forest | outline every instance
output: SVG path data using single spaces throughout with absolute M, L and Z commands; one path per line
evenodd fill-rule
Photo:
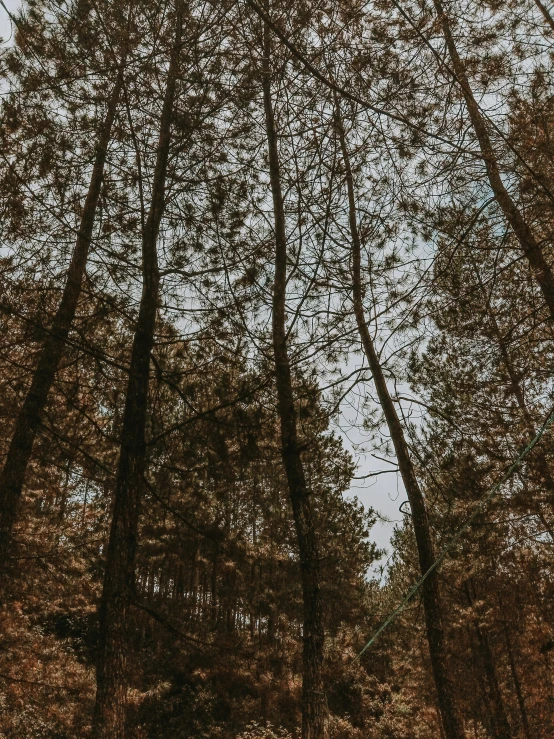
M 3 37 L 0 44 L 0 739 L 547 739 L 554 736 L 554 25 L 554 3 L 538 0 L 0 0 Z

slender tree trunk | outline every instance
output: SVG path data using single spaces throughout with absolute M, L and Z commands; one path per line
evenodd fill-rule
M 100 612 L 100 645 L 97 666 L 97 689 L 93 723 L 93 739 L 123 739 L 125 730 L 126 678 L 126 632 L 130 605 L 133 598 L 139 510 L 146 459 L 145 429 L 146 425 L 150 360 L 154 342 L 154 334 L 159 295 L 159 274 L 157 258 L 157 239 L 165 205 L 165 186 L 181 37 L 182 16 L 177 11 L 175 44 L 172 50 L 160 124 L 160 128 L 150 207 L 142 238 L 142 261 L 143 285 L 138 318 L 134 336 L 122 428 L 120 453 L 115 487 L 114 504 Z
M 474 684 L 479 684 L 479 689 L 476 693 L 475 700 L 472 716 L 473 733 L 476 737 L 482 735 L 476 730 L 480 726 L 484 727 L 489 735 L 493 734 L 490 724 L 490 702 L 484 684 L 482 671 L 477 652 L 474 645 L 474 636 L 469 621 L 466 621 L 465 626 L 472 658 L 472 669 L 471 678 Z
M 215 630 L 217 626 L 218 616 L 217 587 L 218 565 L 218 549 L 216 548 L 213 555 L 210 583 L 210 602 L 211 620 L 212 628 Z
M 522 413 L 528 433 L 532 436 L 536 433 L 536 429 L 528 409 L 523 391 L 513 365 L 505 341 L 496 325 L 497 339 L 502 358 L 510 379 L 512 393 Z M 543 448 L 536 448 L 529 460 L 529 464 L 538 474 L 546 492 L 546 500 L 549 507 L 554 511 L 554 478 Z M 547 521 L 542 510 L 540 501 L 528 501 L 527 505 L 538 517 L 554 542 L 554 532 L 552 528 L 552 524 Z
M 526 402 L 525 396 L 511 358 L 508 348 L 493 311 L 478 269 L 471 255 L 470 260 L 483 297 L 484 304 L 491 327 L 496 340 L 502 361 L 510 379 L 510 388 L 524 419 L 527 430 L 532 437 L 536 430 Z M 543 449 L 536 448 L 529 462 L 539 475 L 547 493 L 547 503 L 554 511 L 554 478 Z M 539 501 L 534 507 L 528 506 L 539 517 L 554 542 L 554 532 L 551 525 L 546 519 L 541 509 Z
M 191 572 L 189 584 L 189 592 L 187 596 L 187 602 L 189 605 L 189 620 L 194 621 L 196 620 L 198 607 L 198 561 L 199 545 L 197 542 L 194 549 L 191 568 Z
M 464 64 L 458 53 L 451 31 L 449 20 L 439 0 L 433 0 L 434 5 L 443 33 L 455 75 L 462 90 L 473 128 L 477 138 L 486 169 L 491 188 L 504 215 L 511 227 L 527 259 L 533 274 L 541 290 L 552 320 L 554 320 L 554 274 L 522 213 L 504 185 L 495 152 L 490 138 L 486 121 L 473 95 Z
M 491 704 L 490 695 L 488 694 L 483 673 L 478 666 L 478 677 L 479 691 L 481 698 L 480 702 L 481 704 L 481 717 L 482 725 L 485 729 L 489 737 L 496 739 L 495 727 L 493 721 L 493 712 Z
M 494 658 L 487 635 L 476 622 L 475 629 L 489 690 L 492 718 L 496 739 L 512 739 L 513 735 L 508 720 L 503 699 L 501 694 L 495 667 Z
M 507 628 L 505 622 L 503 627 L 507 653 L 512 677 L 516 693 L 523 731 L 524 733 L 525 739 L 531 739 L 531 734 L 528 717 L 520 681 L 517 672 L 512 647 Z
M 325 736 L 326 708 L 322 677 L 324 634 L 320 586 L 319 557 L 311 500 L 305 477 L 298 437 L 296 413 L 286 335 L 286 277 L 287 247 L 284 204 L 281 184 L 277 137 L 271 96 L 270 49 L 270 30 L 264 26 L 263 95 L 268 148 L 270 178 L 273 203 L 275 235 L 275 272 L 273 294 L 273 313 L 272 318 L 274 359 L 280 421 L 282 458 L 288 485 L 299 549 L 303 599 L 303 679 L 302 702 L 302 739 L 321 739 Z
M 56 374 L 75 315 L 87 262 L 104 173 L 107 150 L 123 84 L 124 64 L 123 59 L 107 106 L 106 115 L 99 134 L 91 177 L 74 249 L 68 270 L 64 291 L 50 330 L 44 342 L 29 390 L 19 413 L 4 465 L 0 477 L 0 562 L 5 562 L 9 555 L 12 532 L 15 523 L 27 468 L 48 396 Z
M 513 736 L 506 713 L 503 699 L 498 682 L 494 657 L 486 631 L 482 629 L 479 623 L 479 615 L 475 608 L 475 597 L 470 582 L 465 582 L 465 590 L 468 602 L 475 614 L 474 629 L 477 639 L 479 653 L 488 685 L 488 689 L 491 718 L 491 722 L 495 739 L 512 739 Z
M 349 205 L 349 216 L 352 244 L 352 284 L 354 312 L 364 352 L 368 361 L 376 388 L 397 456 L 398 464 L 410 504 L 421 573 L 426 573 L 435 562 L 435 553 L 424 495 L 417 480 L 402 426 L 387 387 L 382 368 L 364 314 L 361 272 L 361 246 L 358 230 L 354 186 L 349 157 L 339 106 L 336 98 L 336 121 L 344 163 Z M 458 710 L 455 694 L 455 688 L 450 678 L 448 667 L 448 651 L 445 632 L 446 612 L 440 589 L 438 573 L 435 569 L 427 578 L 422 587 L 426 628 L 432 667 L 442 721 L 447 739 L 464 739 L 465 735 L 462 718 Z
M 541 0 L 534 0 L 535 5 L 539 8 L 545 20 L 552 30 L 554 30 L 554 19 L 544 4 Z

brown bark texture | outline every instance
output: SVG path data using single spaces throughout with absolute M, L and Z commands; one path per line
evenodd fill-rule
M 363 291 L 361 273 L 361 244 L 358 229 L 354 185 L 342 119 L 336 98 L 336 122 L 344 164 L 349 206 L 349 221 L 352 243 L 352 283 L 353 305 L 357 326 L 365 355 L 369 364 L 381 406 L 383 410 L 397 457 L 398 464 L 410 505 L 421 573 L 425 574 L 435 562 L 435 552 L 425 499 L 417 479 L 401 423 L 388 390 L 383 370 L 366 321 L 363 303 Z M 422 585 L 425 620 L 431 661 L 440 712 L 446 739 L 465 739 L 462 717 L 458 709 L 455 694 L 455 688 L 449 674 L 449 657 L 445 629 L 447 619 L 440 589 L 438 572 L 434 569 Z
M 546 22 L 553 31 L 554 29 L 554 19 L 550 13 L 547 8 L 541 0 L 534 0 L 535 4 L 541 12 Z
M 150 207 L 142 237 L 142 262 L 143 284 L 139 312 L 134 335 L 122 428 L 120 454 L 115 485 L 113 511 L 100 610 L 100 641 L 97 662 L 97 690 L 93 721 L 93 739 L 121 739 L 125 736 L 126 678 L 126 642 L 129 611 L 134 595 L 135 562 L 140 504 L 146 460 L 146 445 L 145 438 L 151 353 L 154 345 L 154 335 L 159 296 L 159 274 L 157 254 L 157 240 L 165 205 L 165 187 L 181 40 L 182 17 L 177 12 L 175 43 L 172 50 L 162 111 Z
M 282 458 L 288 485 L 298 543 L 303 596 L 303 678 L 302 701 L 302 739 L 321 739 L 325 736 L 326 706 L 322 676 L 324 640 L 318 547 L 311 501 L 305 477 L 298 436 L 296 412 L 286 334 L 286 280 L 287 246 L 284 205 L 281 182 L 277 136 L 271 95 L 270 62 L 270 31 L 265 25 L 264 41 L 263 96 L 268 148 L 270 179 L 273 202 L 275 237 L 275 272 L 273 292 L 273 311 L 272 320 L 275 373 L 280 421 Z
M 459 55 L 451 30 L 449 19 L 443 8 L 440 0 L 432 0 L 440 23 L 455 76 L 461 88 L 475 134 L 477 138 L 491 188 L 500 207 L 507 221 L 510 225 L 528 262 L 532 273 L 541 291 L 552 320 L 554 320 L 554 273 L 524 216 L 505 186 L 501 174 L 498 161 L 489 133 L 487 123 L 473 94 L 463 61 Z
M 507 653 L 512 677 L 517 698 L 523 732 L 525 739 L 532 739 L 532 734 L 530 728 L 525 701 L 520 680 L 517 671 L 510 636 L 504 623 L 504 631 Z
M 31 456 L 35 439 L 41 424 L 41 420 L 75 315 L 92 240 L 95 218 L 103 180 L 107 151 L 123 84 L 124 61 L 120 67 L 107 107 L 105 118 L 99 134 L 93 168 L 74 249 L 68 270 L 62 297 L 51 327 L 42 347 L 31 385 L 18 415 L 5 462 L 0 477 L 0 563 L 5 562 L 10 554 L 13 527 L 17 519 L 17 513 L 27 469 Z
M 488 319 L 498 346 L 501 358 L 510 380 L 510 389 L 522 414 L 528 432 L 531 437 L 536 433 L 535 425 L 528 408 L 523 389 L 516 370 L 512 361 L 507 343 L 503 335 L 493 310 L 480 274 L 474 261 L 469 257 L 482 294 Z M 535 451 L 529 462 L 532 467 L 539 475 L 547 493 L 546 501 L 550 508 L 554 510 L 554 478 L 543 449 L 538 447 Z M 551 525 L 546 519 L 542 511 L 540 501 L 535 506 L 531 500 L 530 507 L 538 516 L 553 540 L 554 536 Z
M 475 613 L 473 627 L 476 638 L 478 658 L 481 662 L 488 686 L 488 698 L 491 729 L 495 739 L 513 739 L 513 735 L 506 712 L 503 698 L 499 684 L 495 664 L 495 660 L 486 629 L 481 626 L 476 606 L 476 597 L 471 582 L 465 582 L 465 590 L 469 605 Z

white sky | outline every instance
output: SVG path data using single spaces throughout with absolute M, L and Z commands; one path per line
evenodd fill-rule
M 11 37 L 11 24 L 5 9 L 0 4 L 0 36 L 5 43 Z M 10 12 L 15 12 L 19 8 L 21 4 L 20 0 L 3 0 L 3 3 Z
M 370 539 L 390 554 L 390 539 L 395 525 L 401 522 L 403 516 L 398 509 L 407 498 L 400 474 L 394 470 L 395 457 L 390 460 L 392 464 L 375 457 L 367 436 L 360 427 L 363 420 L 356 412 L 352 412 L 350 420 L 353 426 L 346 428 L 346 424 L 341 423 L 341 429 L 337 429 L 342 437 L 345 447 L 350 451 L 358 465 L 355 475 L 359 477 L 378 471 L 391 470 L 391 472 L 364 479 L 353 480 L 348 495 L 356 496 L 364 506 L 372 508 L 391 522 L 378 521 L 370 533 Z M 370 571 L 376 574 L 380 566 L 386 563 L 387 555 Z M 373 397 L 376 391 L 371 383 L 367 383 L 366 387 Z M 384 424 L 381 429 L 383 433 L 388 432 Z M 361 384 L 357 392 L 363 392 L 364 388 Z M 362 360 L 358 356 L 357 365 Z M 374 452 L 380 456 L 380 452 Z

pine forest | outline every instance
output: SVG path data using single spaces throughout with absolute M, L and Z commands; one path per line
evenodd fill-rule
M 0 0 L 0 739 L 554 739 L 554 2 L 532 0 Z

